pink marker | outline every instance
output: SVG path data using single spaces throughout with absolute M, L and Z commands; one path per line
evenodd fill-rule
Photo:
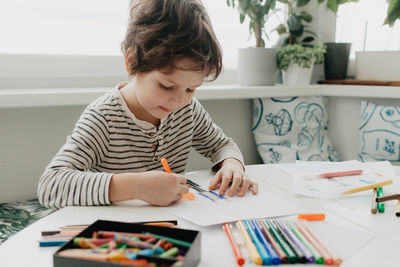
M 318 175 L 319 177 L 324 178 L 341 177 L 346 176 L 359 175 L 363 173 L 363 170 L 359 169 L 360 170 L 354 170 L 338 172 L 325 173 Z

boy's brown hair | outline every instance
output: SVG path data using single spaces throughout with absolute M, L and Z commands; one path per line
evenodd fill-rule
M 198 71 L 207 70 L 207 76 L 212 75 L 211 80 L 215 80 L 221 72 L 222 68 L 222 54 L 221 49 L 211 25 L 210 20 L 201 2 L 197 0 L 131 0 L 130 20 L 125 39 L 122 44 L 122 50 L 125 56 L 128 50 L 130 54 L 129 63 L 130 75 L 140 72 L 148 72 L 154 70 L 166 69 L 171 72 L 176 68 L 174 63 L 181 58 L 190 58 L 196 65 L 190 66 L 189 70 Z

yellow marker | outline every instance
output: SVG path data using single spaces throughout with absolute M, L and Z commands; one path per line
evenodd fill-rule
M 356 188 L 351 189 L 340 193 L 344 195 L 351 194 L 367 190 L 372 189 L 386 185 L 392 184 L 394 182 L 391 180 L 387 180 L 385 181 L 376 183 L 363 186 Z
M 236 222 L 236 225 L 240 231 L 240 232 L 242 235 L 248 250 L 250 255 L 251 260 L 255 263 L 255 264 L 260 265 L 262 264 L 262 260 L 258 252 L 256 247 L 252 241 L 242 221 L 240 221 L 240 220 Z

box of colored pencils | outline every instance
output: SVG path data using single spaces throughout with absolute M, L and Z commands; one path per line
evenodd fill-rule
M 201 255 L 201 235 L 199 231 L 176 228 L 111 221 L 99 220 L 89 226 L 59 249 L 53 256 L 54 267 L 97 266 L 101 267 L 122 266 L 170 266 L 175 264 L 181 266 L 195 266 L 199 263 Z

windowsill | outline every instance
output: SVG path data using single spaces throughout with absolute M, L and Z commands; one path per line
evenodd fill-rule
M 249 99 L 261 97 L 276 97 L 320 95 L 342 97 L 383 98 L 400 99 L 400 86 L 379 86 L 345 85 L 313 85 L 297 87 L 289 87 L 280 85 L 272 86 L 249 86 L 227 85 L 207 85 L 199 88 L 194 96 L 200 100 L 244 99 Z M 52 89 L 0 89 L 0 108 L 13 108 L 34 107 L 57 106 L 66 106 L 87 105 L 97 98 L 112 89 L 96 88 L 56 88 Z

